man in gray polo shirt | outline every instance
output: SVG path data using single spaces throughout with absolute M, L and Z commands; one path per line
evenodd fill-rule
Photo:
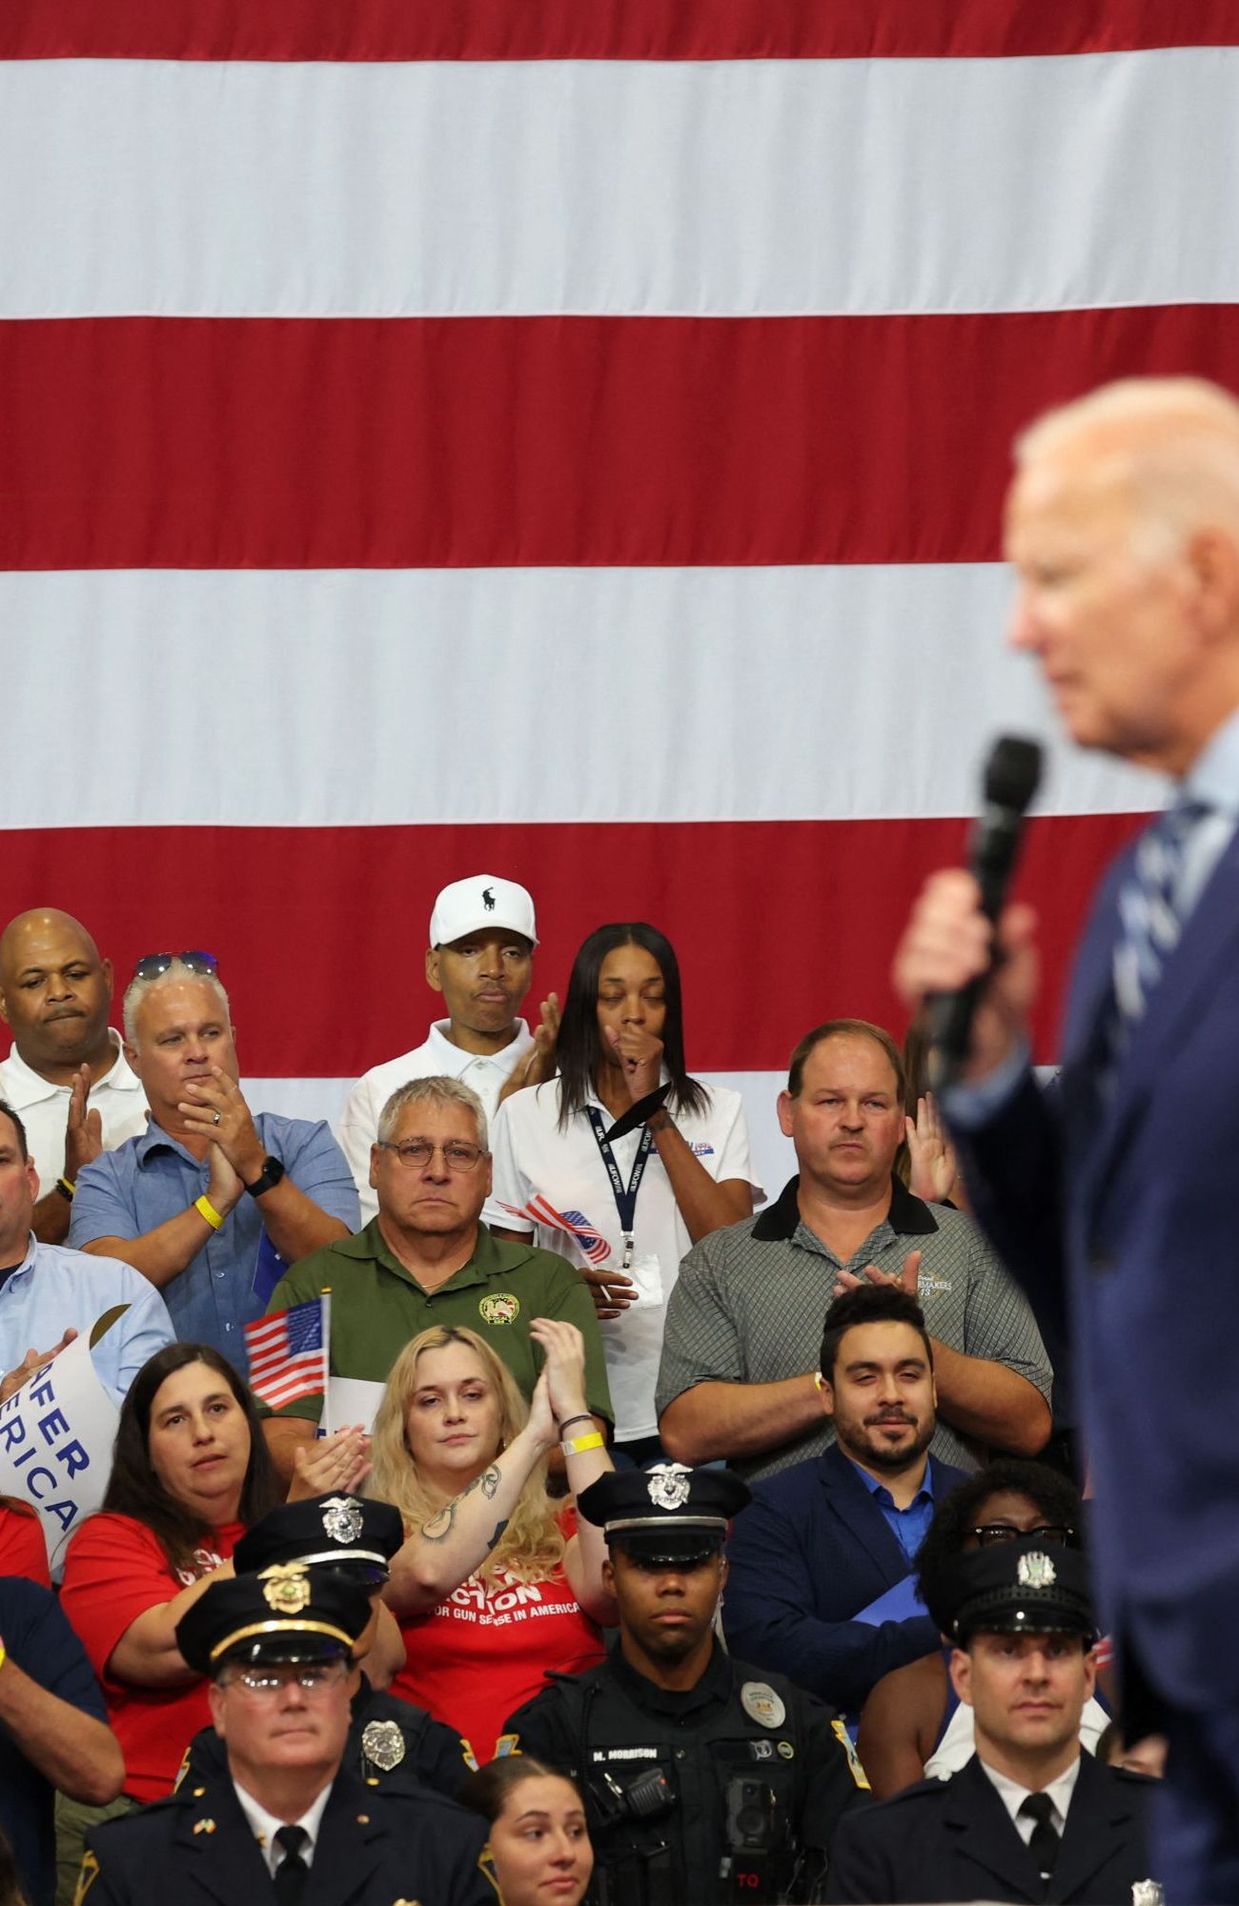
M 815 1365 L 824 1314 L 835 1292 L 865 1279 L 897 1282 L 921 1303 L 933 1343 L 939 1417 L 931 1452 L 943 1462 L 975 1470 L 989 1448 L 1033 1456 L 1049 1437 L 1051 1368 L 1028 1304 L 970 1218 L 947 1207 L 927 1204 L 907 1191 L 892 1170 L 904 1133 L 904 1076 L 899 1050 L 883 1029 L 858 1020 L 836 1020 L 814 1029 L 797 1046 L 779 1104 L 780 1125 L 794 1143 L 800 1172 L 766 1212 L 704 1238 L 685 1258 L 669 1306 L 657 1395 L 660 1435 L 671 1456 L 691 1464 L 724 1458 L 751 1481 L 824 1451 L 833 1435 L 823 1415 Z

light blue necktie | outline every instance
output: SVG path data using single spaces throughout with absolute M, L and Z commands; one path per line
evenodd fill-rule
M 1159 817 L 1138 841 L 1132 863 L 1120 889 L 1117 903 L 1120 929 L 1113 953 L 1115 1012 L 1113 1054 L 1116 1058 L 1124 1051 L 1181 936 L 1183 921 L 1175 901 L 1189 840 L 1199 821 L 1211 810 L 1202 802 L 1183 798 Z

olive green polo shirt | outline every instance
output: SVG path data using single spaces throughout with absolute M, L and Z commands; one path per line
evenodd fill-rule
M 272 1312 L 314 1299 L 331 1289 L 329 1371 L 346 1378 L 384 1383 L 401 1348 L 419 1332 L 432 1326 L 468 1327 L 482 1337 L 511 1370 L 524 1396 L 531 1397 L 543 1355 L 528 1335 L 531 1320 L 543 1316 L 576 1324 L 585 1339 L 585 1395 L 592 1413 L 614 1422 L 601 1338 L 591 1291 L 577 1270 L 556 1252 L 497 1239 L 480 1223 L 475 1251 L 469 1261 L 433 1293 L 427 1293 L 388 1248 L 376 1219 L 354 1235 L 327 1245 L 294 1264 L 276 1286 L 268 1307 Z M 301 1397 L 273 1413 L 318 1421 L 322 1412 L 322 1394 Z

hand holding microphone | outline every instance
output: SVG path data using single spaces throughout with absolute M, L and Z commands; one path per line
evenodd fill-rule
M 968 871 L 951 870 L 933 875 L 922 890 L 896 954 L 892 982 L 910 1011 L 928 1007 L 930 1039 L 936 1053 L 936 1091 L 958 1079 L 980 1078 L 1000 1064 L 1027 1035 L 1027 1020 L 1037 989 L 1037 962 L 1033 939 L 1035 916 L 1027 906 L 1003 906 L 1014 870 L 1025 814 L 1036 790 L 1042 753 L 1035 743 L 1008 737 L 996 742 L 985 770 L 985 808 L 971 835 Z

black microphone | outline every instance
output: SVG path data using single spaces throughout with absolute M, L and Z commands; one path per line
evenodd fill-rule
M 971 831 L 968 864 L 980 887 L 982 909 L 991 922 L 998 920 L 1016 864 L 1025 816 L 1039 784 L 1043 753 L 1039 744 L 1026 738 L 1003 736 L 994 743 L 983 776 L 984 808 Z M 940 1091 L 955 1080 L 968 1052 L 973 1015 L 987 976 L 982 974 L 959 990 L 933 996 L 928 1003 L 935 1089 Z

